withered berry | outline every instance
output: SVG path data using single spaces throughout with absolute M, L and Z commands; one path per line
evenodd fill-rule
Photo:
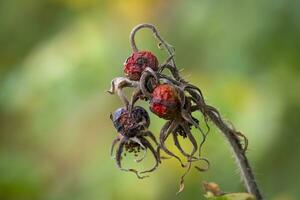
M 159 70 L 158 69 L 158 61 L 155 55 L 148 51 L 138 51 L 140 52 L 135 52 L 128 58 L 127 59 L 124 64 L 124 71 L 127 77 L 131 80 L 135 80 L 135 81 L 139 80 L 143 71 L 148 67 L 155 71 Z
M 149 127 L 150 123 L 150 119 L 148 114 L 146 110 L 139 106 L 137 106 L 132 109 L 131 113 L 126 109 L 123 107 L 116 110 L 111 116 L 111 118 L 115 127 L 120 134 L 127 137 L 133 137 L 137 135 L 141 130 L 144 130 Z
M 162 118 L 167 119 L 173 119 L 177 117 L 180 113 L 180 103 L 179 99 L 178 94 L 175 87 L 169 84 L 161 84 L 154 88 L 150 102 L 150 110 L 157 115 Z
M 114 153 L 114 148 L 117 143 L 119 143 L 115 155 L 115 159 L 118 166 L 121 170 L 136 173 L 137 177 L 141 179 L 148 176 L 141 176 L 140 174 L 148 173 L 154 171 L 158 166 L 160 162 L 159 146 L 156 151 L 154 146 L 148 141 L 147 136 L 158 146 L 156 139 L 152 132 L 148 130 L 150 123 L 150 119 L 148 114 L 146 110 L 139 106 L 136 106 L 132 108 L 131 112 L 125 108 L 119 108 L 111 115 L 111 119 L 114 125 L 118 132 L 117 136 L 114 140 L 112 144 L 111 151 L 111 157 Z M 133 153 L 136 158 L 142 149 L 143 153 L 144 152 L 141 158 L 137 158 L 134 160 L 137 162 L 141 162 L 145 158 L 147 150 L 150 150 L 155 159 L 155 163 L 153 167 L 145 171 L 139 172 L 135 169 L 131 168 L 127 169 L 122 167 L 122 161 L 123 155 L 126 156 L 126 153 Z M 123 153 L 125 149 L 125 153 Z

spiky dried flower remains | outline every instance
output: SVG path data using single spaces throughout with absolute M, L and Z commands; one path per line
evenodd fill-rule
M 207 135 L 210 130 L 208 123 L 210 121 L 215 124 L 228 139 L 240 164 L 242 173 L 248 192 L 256 194 L 256 197 L 261 197 L 245 154 L 247 148 L 248 142 L 247 138 L 222 119 L 218 110 L 212 106 L 206 104 L 201 90 L 181 77 L 175 62 L 174 55 L 174 48 L 164 40 L 162 38 L 155 27 L 150 24 L 140 24 L 133 29 L 130 35 L 130 42 L 132 50 L 132 55 L 125 60 L 124 67 L 125 77 L 118 77 L 112 80 L 109 93 L 118 95 L 125 107 L 119 108 L 111 117 L 118 134 L 112 145 L 112 155 L 115 144 L 119 142 L 115 158 L 118 166 L 121 170 L 133 172 L 140 178 L 145 178 L 139 174 L 148 173 L 154 171 L 161 162 L 160 150 L 179 161 L 182 167 L 186 169 L 185 173 L 181 176 L 179 193 L 184 189 L 184 178 L 190 170 L 194 162 L 201 161 L 205 163 L 205 167 L 195 166 L 199 171 L 206 171 L 209 166 L 209 161 L 202 155 L 201 151 L 206 140 Z M 137 155 L 140 150 L 146 151 L 148 149 L 151 151 L 156 161 L 154 167 L 149 170 L 139 172 L 134 169 L 124 169 L 121 165 L 121 160 L 124 147 L 127 152 L 132 152 Z M 150 29 L 153 33 L 154 37 L 159 41 L 159 48 L 167 51 L 168 57 L 165 62 L 160 64 L 155 55 L 149 51 L 139 51 L 135 41 L 135 36 L 137 32 L 144 28 Z M 134 104 L 139 100 L 147 101 L 152 112 L 166 121 L 161 129 L 158 143 L 154 135 L 149 129 L 150 121 L 147 111 L 143 108 Z M 186 160 L 184 161 L 166 146 L 165 142 L 169 136 L 172 136 L 175 146 Z M 190 152 L 186 152 L 182 147 L 178 137 L 188 140 L 193 148 Z M 200 120 L 192 115 L 196 112 L 201 113 L 206 128 L 204 131 L 200 124 Z M 197 129 L 202 137 L 201 141 L 197 141 L 191 130 L 193 126 Z M 124 94 L 123 89 L 129 87 L 134 89 L 130 99 Z M 145 153 L 142 158 L 135 161 L 139 162 L 144 159 Z M 146 139 L 150 138 L 155 147 Z M 168 70 L 170 75 L 167 75 L 166 70 Z M 244 140 L 244 146 L 241 144 Z

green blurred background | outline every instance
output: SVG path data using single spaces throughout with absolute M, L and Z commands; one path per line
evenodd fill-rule
M 201 185 L 202 181 L 213 181 L 218 183 L 224 191 L 231 192 L 244 191 L 239 175 L 227 143 L 214 127 L 210 133 L 204 152 L 211 162 L 211 169 L 205 173 L 198 173 L 193 170 L 186 179 L 186 188 L 180 196 L 175 197 L 180 175 L 184 172 L 175 160 L 167 160 L 147 179 L 139 180 L 132 174 L 119 171 L 109 153 L 111 143 L 116 134 L 108 115 L 121 105 L 117 96 L 110 96 L 105 91 L 109 88 L 111 79 L 122 75 L 122 64 L 131 51 L 128 39 L 131 30 L 137 23 L 146 22 L 156 24 L 164 38 L 176 48 L 177 65 L 185 70 L 181 73 L 202 90 L 208 103 L 217 107 L 225 118 L 231 120 L 250 140 L 248 155 L 266 199 L 279 200 L 297 200 L 300 195 L 299 123 L 300 117 L 300 0 L 252 0 L 247 1 L 187 0 L 183 1 L 159 0 L 98 0 L 0 0 L 0 170 L 0 200 L 80 200 L 85 199 L 96 200 L 142 199 L 146 200 L 161 199 L 203 199 Z M 164 52 L 156 48 L 157 44 L 149 30 L 138 32 L 137 41 L 139 48 L 155 51 L 162 63 L 167 56 Z M 163 121 L 151 114 L 151 129 L 157 136 Z M 151 156 L 138 167 L 145 168 L 152 164 Z M 136 165 L 128 158 L 124 160 L 125 166 Z

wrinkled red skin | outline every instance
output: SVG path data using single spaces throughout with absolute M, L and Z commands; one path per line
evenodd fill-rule
M 128 58 L 127 59 L 124 64 L 124 71 L 127 77 L 131 80 L 139 81 L 138 80 L 140 79 L 142 72 L 146 69 L 144 68 L 149 67 L 155 71 L 159 70 L 158 69 L 158 61 L 155 55 L 148 51 L 138 51 L 140 52 L 135 52 Z
M 162 84 L 157 86 L 154 90 L 152 94 L 152 97 L 150 101 L 150 110 L 154 113 L 161 118 L 169 120 L 174 119 L 178 117 L 180 113 L 180 103 L 177 91 L 176 90 L 172 85 L 168 84 Z

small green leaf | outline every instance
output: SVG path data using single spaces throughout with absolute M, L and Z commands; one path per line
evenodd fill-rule
M 210 200 L 255 200 L 255 198 L 251 195 L 247 193 L 231 193 L 223 195 L 220 196 L 206 195 L 207 199 Z

